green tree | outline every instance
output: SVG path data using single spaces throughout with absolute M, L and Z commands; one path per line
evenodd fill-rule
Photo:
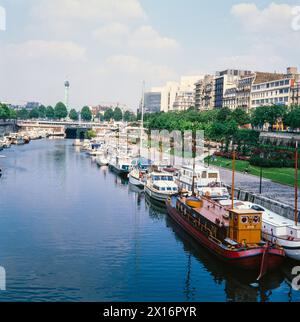
M 10 109 L 10 119 L 17 119 L 17 114 L 16 110 L 12 109 Z
M 105 121 L 109 121 L 113 118 L 114 114 L 114 111 L 110 108 L 106 110 L 104 114 L 104 119 Z
M 67 117 L 68 113 L 66 106 L 62 102 L 58 102 L 55 107 L 54 110 L 54 115 L 56 119 L 62 119 Z
M 269 124 L 272 131 L 274 125 L 279 121 L 283 119 L 287 110 L 285 106 L 279 105 L 273 105 L 275 106 L 270 106 L 266 107 L 266 120 Z
M 92 119 L 92 113 L 89 107 L 88 106 L 84 106 L 81 111 L 81 119 L 85 121 L 91 121 Z
M 292 128 L 292 129 L 296 129 L 300 128 L 300 106 L 294 106 L 289 113 L 288 112 L 285 118 L 285 124 Z
M 0 104 L 0 119 L 5 120 L 9 119 L 10 117 L 10 110 L 6 104 Z
M 231 117 L 231 113 L 232 113 L 230 109 L 228 107 L 224 107 L 224 108 L 219 109 L 217 115 L 216 114 L 216 119 L 221 122 L 223 122 L 228 121 Z
M 74 109 L 71 109 L 69 115 L 70 119 L 74 121 L 77 121 L 79 118 L 78 112 Z
M 48 106 L 46 109 L 46 117 L 49 119 L 54 119 L 55 115 L 55 112 L 53 107 L 52 106 Z
M 249 124 L 250 122 L 250 118 L 246 111 L 240 108 L 237 108 L 231 112 L 231 119 L 238 123 L 238 125 L 243 126 L 241 125 Z
M 95 131 L 91 129 L 87 131 L 86 134 L 86 138 L 89 139 L 95 138 L 97 135 Z
M 123 117 L 123 115 L 122 110 L 118 107 L 116 107 L 113 114 L 113 117 L 115 121 L 121 121 Z
M 29 113 L 29 118 L 32 119 L 38 119 L 39 117 L 39 110 L 36 108 L 32 109 Z
M 132 112 L 128 111 L 125 111 L 123 118 L 125 122 L 131 122 L 135 121 L 135 116 Z
M 43 105 L 41 105 L 38 109 L 39 114 L 39 118 L 43 118 L 42 119 L 46 118 L 46 107 Z
M 29 118 L 29 113 L 27 109 L 23 108 L 23 109 L 17 111 L 17 118 L 20 119 L 25 120 Z

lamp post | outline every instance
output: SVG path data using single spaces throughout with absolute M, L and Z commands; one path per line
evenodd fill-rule
M 262 163 L 260 166 L 260 181 L 259 194 L 262 194 L 262 180 L 263 174 Z M 263 154 L 261 152 L 260 158 L 262 159 L 263 158 Z

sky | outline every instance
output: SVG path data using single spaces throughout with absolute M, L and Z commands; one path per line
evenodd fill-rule
M 177 81 L 183 75 L 199 75 L 229 68 L 240 68 L 250 70 L 272 71 L 284 72 L 287 66 L 296 66 L 300 69 L 300 2 L 287 0 L 277 1 L 253 0 L 249 2 L 228 0 L 86 0 L 0 0 L 0 101 L 22 104 L 27 101 L 37 101 L 47 105 L 53 105 L 64 98 L 64 82 L 67 78 L 70 82 L 70 106 L 78 109 L 85 105 L 112 103 L 125 104 L 134 111 L 138 106 L 142 91 L 142 82 L 146 82 L 146 88 L 163 85 L 167 81 Z M 2 30 L 4 11 L 6 19 L 5 30 Z

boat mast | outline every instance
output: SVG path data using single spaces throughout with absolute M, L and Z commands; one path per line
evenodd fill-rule
M 233 146 L 232 161 L 232 179 L 231 196 L 232 201 L 231 206 L 231 208 L 234 209 L 234 196 L 235 186 L 234 188 L 235 184 L 235 165 L 236 153 L 234 149 L 234 148 Z
M 196 135 L 194 129 L 192 132 L 192 155 L 193 165 L 193 169 L 192 186 L 192 196 L 195 196 L 195 166 L 196 150 Z
M 295 158 L 295 224 L 297 227 L 298 223 L 298 141 L 296 141 Z
M 142 93 L 141 108 L 141 125 L 140 142 L 140 148 L 139 155 L 141 158 L 143 142 L 143 137 L 144 121 L 144 104 L 145 88 L 145 81 L 143 81 L 142 89 Z

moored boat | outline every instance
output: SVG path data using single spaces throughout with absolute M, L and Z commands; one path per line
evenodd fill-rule
M 161 202 L 165 202 L 168 198 L 169 197 L 178 193 L 178 186 L 175 182 L 174 176 L 171 174 L 164 172 L 153 172 L 148 176 L 147 181 L 145 187 L 145 192 L 152 198 L 156 200 Z
M 262 213 L 251 209 L 246 210 L 234 209 L 229 210 L 224 207 L 215 201 L 204 197 L 200 198 L 194 197 L 174 197 L 168 199 L 166 202 L 168 214 L 188 233 L 203 246 L 224 261 L 236 267 L 249 270 L 254 270 L 259 272 L 259 279 L 268 271 L 277 268 L 283 261 L 285 257 L 284 250 L 276 245 L 265 243 L 261 239 Z

